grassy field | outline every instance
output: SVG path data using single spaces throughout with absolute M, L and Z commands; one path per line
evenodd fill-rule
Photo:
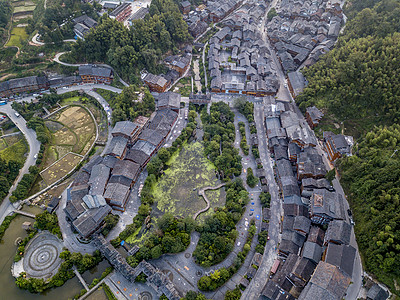
M 36 5 L 22 5 L 24 6 L 20 6 L 14 7 L 14 13 L 25 12 L 33 12 L 33 11 L 36 7 Z
M 8 47 L 14 46 L 17 47 L 22 47 L 22 41 L 24 41 L 28 38 L 28 34 L 26 32 L 24 27 L 14 27 L 11 32 L 11 36 L 10 39 L 5 46 Z
M 83 108 L 79 106 L 71 106 L 58 113 L 50 120 L 46 121 L 46 125 L 52 133 L 52 144 L 57 152 L 60 152 L 62 147 L 67 147 L 67 152 L 71 151 L 75 153 L 84 155 L 88 150 L 93 142 L 94 142 L 96 129 L 92 118 L 88 112 Z M 72 97 L 66 100 L 68 101 L 75 101 Z
M 61 106 L 70 105 L 74 103 L 79 101 L 79 97 L 77 95 L 76 97 L 72 97 L 64 99 L 61 100 L 60 104 Z
M 171 158 L 169 162 L 170 168 L 165 171 L 165 175 L 159 180 L 154 189 L 155 207 L 153 211 L 156 217 L 168 212 L 181 217 L 191 216 L 196 212 L 206 206 L 204 199 L 197 194 L 198 189 L 208 186 L 215 186 L 220 183 L 215 174 L 215 166 L 203 155 L 204 147 L 200 142 L 187 144 L 180 153 Z M 214 207 L 225 205 L 225 192 L 221 190 L 207 192 L 207 196 L 211 203 L 211 209 L 206 213 L 199 216 L 199 220 L 204 220 L 204 218 L 212 213 Z
M 16 136 L 8 137 L 4 139 L 1 139 L 0 153 L 0 157 L 8 162 L 10 160 L 14 160 L 19 162 L 23 164 L 24 163 L 26 159 L 25 155 L 29 150 L 28 144 L 27 143 L 25 139 L 22 135 L 18 135 Z
M 66 175 L 72 170 L 74 169 L 77 164 L 78 164 L 82 157 L 72 153 L 69 153 L 63 157 L 54 164 L 46 169 L 40 173 L 43 179 L 46 183 L 47 185 L 51 185 L 52 184 Z

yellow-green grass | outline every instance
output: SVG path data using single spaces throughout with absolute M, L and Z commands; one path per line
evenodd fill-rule
M 76 96 L 77 97 L 72 97 L 61 100 L 60 105 L 64 106 L 66 105 L 70 105 L 76 102 L 78 102 L 80 97 Z
M 66 175 L 75 168 L 77 164 L 78 164 L 82 157 L 72 153 L 68 153 L 68 154 L 59 160 L 54 164 L 40 173 L 43 179 L 47 185 L 50 185 L 54 183 Z
M 27 143 L 25 140 L 26 139 L 22 139 L 17 142 L 0 151 L 0 157 L 8 162 L 8 161 L 12 160 L 20 162 L 22 165 L 25 161 L 27 157 L 24 156 L 29 149 Z
M 22 44 L 20 44 L 28 38 L 28 35 L 24 27 L 14 27 L 11 32 L 11 36 L 9 40 L 5 46 L 8 47 L 13 47 L 11 46 L 18 47 L 22 47 Z
M 168 164 L 170 166 L 165 173 L 156 184 L 153 191 L 153 195 L 155 199 L 155 206 L 153 212 L 157 217 L 165 213 L 171 213 L 176 216 L 184 217 L 191 216 L 198 211 L 206 207 L 204 199 L 197 194 L 198 189 L 208 186 L 215 186 L 220 183 L 215 174 L 215 167 L 204 155 L 204 146 L 199 142 L 186 144 L 178 155 L 174 155 Z M 199 216 L 200 221 L 213 212 L 213 208 L 225 205 L 225 193 L 223 190 L 207 191 L 207 196 L 210 201 L 211 207 L 207 212 Z
M 23 5 L 25 6 L 20 6 L 14 7 L 14 13 L 29 12 L 33 12 L 36 7 L 36 5 L 25 5 L 27 6 Z

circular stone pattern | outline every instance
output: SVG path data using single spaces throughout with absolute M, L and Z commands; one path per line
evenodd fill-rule
M 23 264 L 24 269 L 27 274 L 27 277 L 43 278 L 47 278 L 51 277 L 55 275 L 61 263 L 59 256 L 62 250 L 62 244 L 58 238 L 48 232 L 43 232 L 38 235 L 33 239 L 29 243 L 26 248 Z
M 153 297 L 152 296 L 150 292 L 145 291 L 145 292 L 140 293 L 139 298 L 139 300 L 152 300 Z

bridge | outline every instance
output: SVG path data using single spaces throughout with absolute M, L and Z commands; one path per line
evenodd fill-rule
M 14 213 L 22 215 L 35 219 L 36 216 L 34 214 L 30 213 L 20 210 L 14 210 Z

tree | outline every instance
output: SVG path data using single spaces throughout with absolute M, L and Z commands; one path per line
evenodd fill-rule
M 239 300 L 241 297 L 241 292 L 239 287 L 237 285 L 236 288 L 233 290 L 228 290 L 225 295 L 224 298 L 224 300 Z
M 163 163 L 161 159 L 157 156 L 156 156 L 151 159 L 147 166 L 147 170 L 149 174 L 154 174 L 155 176 L 159 176 L 161 171 L 162 171 L 163 165 Z
M 248 168 L 247 171 L 247 183 L 249 186 L 249 187 L 253 188 L 257 185 L 258 181 L 258 178 L 254 176 L 252 168 Z
M 165 148 L 161 148 L 158 152 L 158 156 L 164 165 L 169 159 L 170 157 L 170 152 Z

